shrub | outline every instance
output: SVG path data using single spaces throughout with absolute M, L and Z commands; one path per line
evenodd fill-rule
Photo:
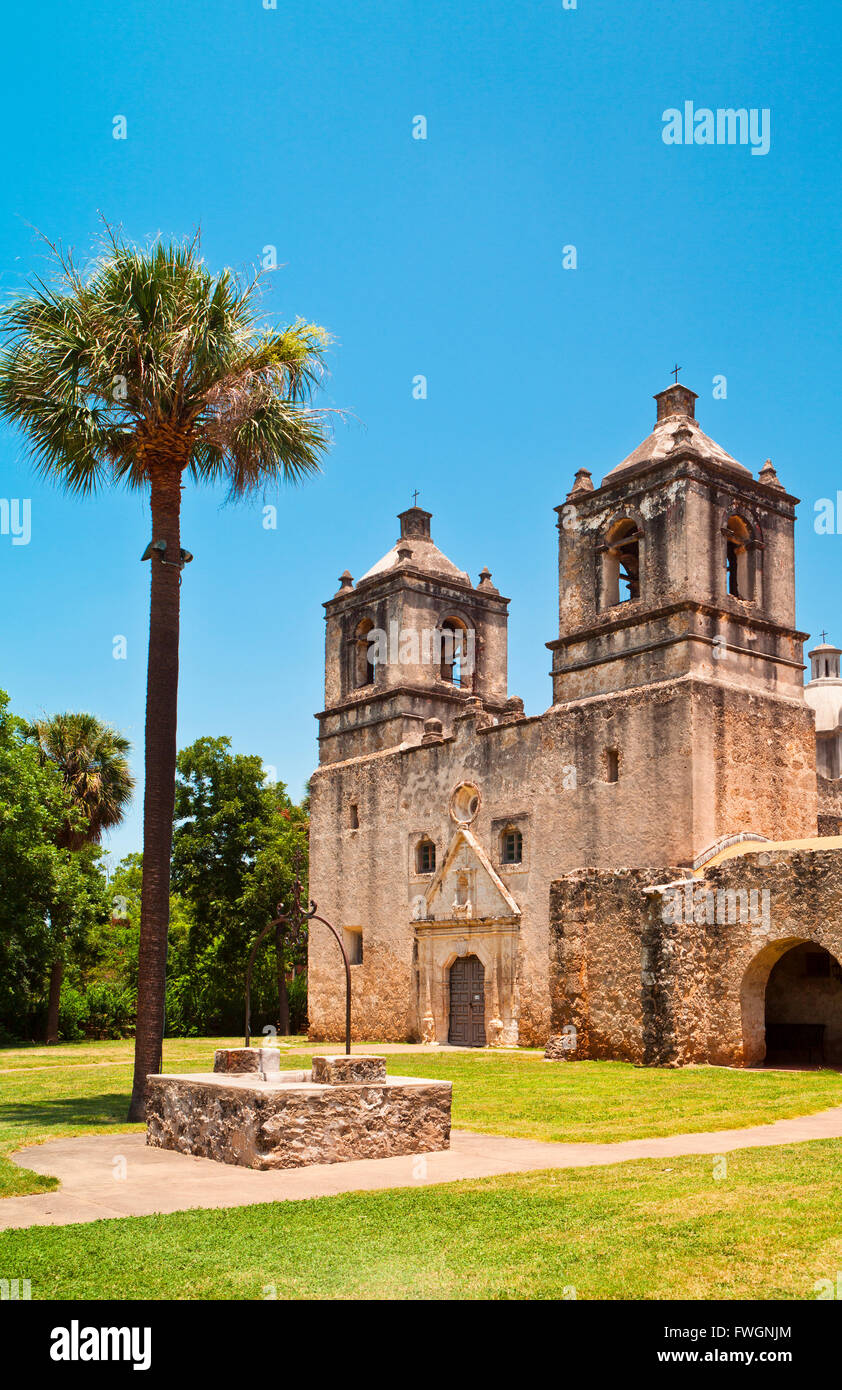
M 121 1039 L 132 1035 L 135 1026 L 136 1000 L 133 992 L 116 984 L 106 982 L 90 983 L 84 990 L 65 985 L 62 990 L 59 1018 L 59 1034 L 62 1041 L 77 1041 L 84 1038 L 98 1039 Z
M 136 997 L 133 991 L 113 983 L 101 982 L 88 985 L 85 994 L 88 1012 L 85 1028 L 85 1036 L 97 1039 L 118 1039 L 130 1036 L 134 1033 L 136 1017 Z
M 59 1019 L 59 1036 L 61 1041 L 76 1041 L 85 1037 L 85 1025 L 88 1015 L 87 1003 L 84 992 L 70 986 L 66 985 L 62 989 L 60 1002 Z

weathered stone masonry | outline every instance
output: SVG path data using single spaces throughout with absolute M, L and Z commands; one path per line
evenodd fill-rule
M 577 1029 L 577 1057 L 619 1058 L 639 1063 L 673 1065 L 705 1062 L 726 1065 L 753 1065 L 765 1059 L 765 999 L 770 975 L 777 963 L 798 947 L 814 947 L 842 960 L 842 849 L 767 850 L 744 844 L 737 853 L 690 879 L 696 907 L 693 920 L 665 921 L 663 886 L 682 882 L 682 870 L 674 866 L 655 871 L 586 871 L 555 883 L 552 889 L 553 1033 L 571 1024 Z M 789 984 L 790 1009 L 781 1008 L 781 1019 L 798 1024 L 812 1019 L 826 1026 L 826 1061 L 842 1064 L 842 984 L 834 973 L 824 982 L 797 975 Z M 763 910 L 752 911 L 743 895 L 768 893 Z M 722 910 L 723 923 L 704 921 L 707 902 Z
M 351 951 L 355 1037 L 538 1045 L 567 1022 L 577 1026 L 582 1054 L 668 1062 L 706 1055 L 734 1057 L 742 1035 L 726 1034 L 720 985 L 706 968 L 710 949 L 663 928 L 648 887 L 688 873 L 718 842 L 744 835 L 776 843 L 817 834 L 815 726 L 802 689 L 802 641 L 795 622 L 793 529 L 796 504 L 767 462 L 757 478 L 704 435 L 695 421 L 693 393 L 678 385 L 660 393 L 654 432 L 597 487 L 581 468 L 559 514 L 559 631 L 552 643 L 553 705 L 540 717 L 524 718 L 522 702 L 507 695 L 507 604 L 484 569 L 476 585 L 437 549 L 430 535 L 430 514 L 416 507 L 402 514 L 397 544 L 356 585 L 347 571 L 326 607 L 326 707 L 319 716 L 321 763 L 312 780 L 311 891 L 325 917 L 344 929 Z M 309 950 L 311 1037 L 336 1039 L 342 1035 L 343 1009 L 338 953 L 330 934 L 314 925 Z M 448 631 L 472 637 L 474 663 L 425 658 L 421 634 Z M 457 997 L 455 962 L 476 960 L 466 998 Z M 372 631 L 394 637 L 385 660 L 369 661 Z M 671 992 L 675 962 L 688 993 L 683 1018 Z

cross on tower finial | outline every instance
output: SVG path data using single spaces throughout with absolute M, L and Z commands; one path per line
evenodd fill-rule
M 678 374 L 682 369 L 677 363 L 672 370 L 671 373 L 673 375 L 676 385 L 678 381 Z
M 826 631 L 822 630 L 821 634 L 821 639 L 823 643 L 825 643 L 827 638 L 828 633 L 827 635 Z
M 412 495 L 413 497 L 413 506 L 417 506 L 417 501 L 420 494 L 419 494 L 418 490 L 415 490 Z

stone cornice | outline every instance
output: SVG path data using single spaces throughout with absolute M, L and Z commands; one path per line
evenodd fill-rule
M 653 489 L 653 475 L 664 472 L 676 479 L 683 478 L 701 482 L 708 487 L 716 487 L 750 496 L 757 493 L 769 509 L 789 518 L 800 499 L 780 488 L 769 485 L 723 464 L 709 462 L 691 450 L 682 450 L 666 458 L 654 460 L 625 477 L 621 476 L 590 491 L 583 491 L 555 507 L 562 527 L 562 514 L 571 507 L 589 511 L 600 510 L 615 498 L 626 500 L 651 493 Z
M 698 600 L 683 599 L 654 608 L 638 607 L 636 601 L 634 610 L 625 615 L 602 620 L 594 619 L 592 625 L 579 627 L 575 632 L 545 643 L 548 650 L 556 651 L 601 636 L 630 627 L 642 627 L 645 623 L 669 617 L 677 613 L 699 613 L 720 618 L 731 618 L 749 627 L 783 636 L 804 643 L 810 634 L 774 622 L 761 616 L 747 611 L 747 605 L 732 608 L 713 604 Z M 674 635 L 675 641 L 700 638 L 704 635 L 688 632 Z M 626 654 L 620 651 L 619 656 Z
M 318 713 L 313 717 L 320 719 L 370 704 L 380 704 L 394 697 L 408 695 L 428 699 L 444 700 L 454 705 L 463 706 L 474 695 L 472 691 L 457 691 L 445 681 L 439 685 L 412 685 L 408 684 L 391 687 L 358 696 L 350 697 Z M 494 714 L 502 713 L 506 703 L 488 701 L 483 698 L 483 708 Z M 397 710 L 390 717 L 403 717 L 424 720 L 427 716 L 413 711 Z M 382 722 L 382 720 L 372 720 L 371 722 Z
M 451 596 L 457 601 L 494 612 L 504 611 L 511 600 L 499 594 L 451 577 L 434 575 L 407 564 L 358 582 L 357 586 L 326 601 L 322 605 L 328 614 L 355 607 L 358 600 L 364 600 L 367 605 L 399 588 L 424 593 L 432 592 L 443 597 Z

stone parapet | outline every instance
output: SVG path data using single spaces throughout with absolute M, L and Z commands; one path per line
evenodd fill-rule
M 312 1063 L 312 1080 L 317 1083 L 335 1085 L 386 1081 L 386 1063 L 384 1057 L 367 1055 L 343 1055 L 314 1056 Z
M 264 1079 L 278 1075 L 280 1071 L 280 1056 L 278 1048 L 245 1047 L 232 1049 L 220 1049 L 215 1052 L 213 1073 L 240 1074 L 257 1074 Z

